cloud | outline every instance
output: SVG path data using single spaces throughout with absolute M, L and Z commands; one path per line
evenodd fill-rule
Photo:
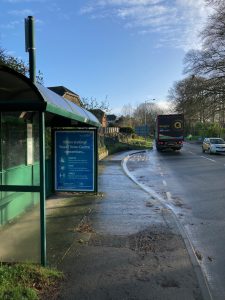
M 82 7 L 80 10 L 80 14 L 88 14 L 93 12 L 94 11 L 94 7 L 92 6 L 85 6 L 87 7 Z
M 12 4 L 19 3 L 28 3 L 39 2 L 43 2 L 46 0 L 6 0 L 4 1 Z
M 56 17 L 60 20 L 63 21 L 67 21 L 71 20 L 73 13 L 72 11 L 67 11 L 60 6 L 59 4 L 54 2 L 55 3 L 49 3 L 49 4 L 46 9 L 52 14 L 53 13 L 55 17 Z
M 120 20 L 124 27 L 134 31 L 138 34 L 146 35 L 151 34 L 157 34 L 157 40 L 156 47 L 164 47 L 162 46 L 181 48 L 186 51 L 192 48 L 200 48 L 199 33 L 202 29 L 205 21 L 210 12 L 210 8 L 205 6 L 205 0 L 94 0 L 90 0 L 88 4 L 81 9 L 81 14 L 85 15 L 85 14 L 95 18 L 110 17 Z
M 32 10 L 28 9 L 24 9 L 22 10 L 12 10 L 8 12 L 9 14 L 15 16 L 19 16 L 23 17 L 33 15 L 34 13 Z
M 143 5 L 143 6 L 151 4 L 156 4 L 162 2 L 162 0 L 97 0 L 98 4 L 103 6 L 106 5 L 128 5 L 130 6 Z
M 13 29 L 13 30 L 21 23 L 18 21 L 12 21 L 7 24 L 1 24 L 0 27 L 2 29 Z

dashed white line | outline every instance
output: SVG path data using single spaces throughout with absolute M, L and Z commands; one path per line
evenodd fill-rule
M 199 156 L 210 161 L 215 162 L 217 162 L 215 160 L 208 158 L 204 156 Z
M 167 182 L 164 180 L 162 181 L 164 186 L 167 186 Z
M 196 153 L 194 153 L 190 151 L 189 152 L 189 153 L 194 155 Z
M 170 192 L 166 192 L 166 194 L 168 201 L 172 201 L 172 197 Z

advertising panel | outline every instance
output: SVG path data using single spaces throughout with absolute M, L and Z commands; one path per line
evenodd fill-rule
M 95 190 L 94 182 L 95 178 L 95 158 L 94 153 L 95 149 L 94 144 L 94 131 L 88 130 L 64 131 L 55 131 L 55 190 L 58 191 L 90 191 L 90 192 Z

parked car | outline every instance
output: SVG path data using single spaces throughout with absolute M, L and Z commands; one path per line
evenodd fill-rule
M 214 153 L 225 153 L 225 141 L 221 138 L 205 138 L 202 145 L 202 153 L 207 152 L 211 154 Z

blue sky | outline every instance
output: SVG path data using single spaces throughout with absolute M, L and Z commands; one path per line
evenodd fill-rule
M 35 27 L 36 35 L 37 61 L 37 68 L 44 72 L 44 86 L 64 85 L 82 97 L 92 97 L 102 101 L 107 98 L 112 112 L 119 113 L 124 105 L 129 104 L 135 106 L 147 100 L 156 99 L 159 103 L 166 100 L 169 88 L 173 85 L 173 82 L 182 78 L 183 60 L 186 51 L 193 48 L 200 48 L 201 44 L 198 35 L 210 11 L 204 4 L 204 0 L 63 0 L 0 0 L 0 46 L 10 53 L 27 61 L 27 55 L 24 48 L 24 18 L 30 15 L 34 16 L 36 21 Z

